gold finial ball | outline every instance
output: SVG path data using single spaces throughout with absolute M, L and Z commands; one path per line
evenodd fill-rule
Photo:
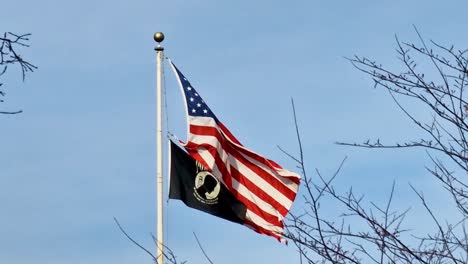
M 163 41 L 164 39 L 164 34 L 161 32 L 156 32 L 154 35 L 154 40 L 159 43 Z

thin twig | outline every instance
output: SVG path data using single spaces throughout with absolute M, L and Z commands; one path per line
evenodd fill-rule
M 214 264 L 212 260 L 209 257 L 202 246 L 195 232 L 193 232 L 193 234 L 199 247 L 207 260 L 208 260 L 209 263 Z

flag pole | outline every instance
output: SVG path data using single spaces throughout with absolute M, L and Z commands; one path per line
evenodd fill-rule
M 162 158 L 163 160 L 162 153 L 162 91 L 162 71 L 163 53 L 164 49 L 161 45 L 161 43 L 164 39 L 164 35 L 161 31 L 154 34 L 154 40 L 158 43 L 155 49 L 156 51 L 157 77 L 156 90 L 157 104 L 156 102 L 157 125 L 156 146 L 157 150 L 156 177 L 157 175 L 156 183 L 157 205 L 157 242 L 156 240 L 157 248 L 157 264 L 163 264 L 164 258 L 163 251 L 164 247 L 163 240 L 163 195 Z

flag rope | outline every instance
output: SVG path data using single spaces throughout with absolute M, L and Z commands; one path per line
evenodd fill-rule
M 162 78 L 163 83 L 162 88 L 164 104 L 164 109 L 163 113 L 165 121 L 165 124 L 163 124 L 163 131 L 165 127 L 166 137 L 170 147 L 170 136 L 173 135 L 170 131 L 171 131 L 169 119 L 170 119 L 169 114 L 168 108 L 167 91 L 167 85 L 166 76 L 164 68 L 164 61 L 168 59 L 168 57 L 164 56 L 163 64 L 161 68 L 161 72 Z M 169 217 L 170 212 L 168 204 L 169 204 L 169 194 L 166 198 L 165 208 L 164 221 L 165 225 L 163 226 L 164 230 L 164 236 L 165 242 L 164 246 L 169 245 L 169 226 L 170 220 L 169 222 L 170 215 Z M 170 166 L 170 152 L 166 151 L 166 155 L 165 156 L 168 162 L 167 163 L 168 169 L 166 170 L 167 176 L 162 179 L 166 179 L 167 189 L 167 195 L 169 192 L 169 188 Z M 170 148 L 167 149 L 170 150 Z
M 166 131 L 168 134 L 170 130 L 169 119 L 169 114 L 167 100 L 167 96 L 166 81 L 166 77 L 164 69 L 164 65 L 163 64 L 162 70 L 163 88 L 164 107 L 164 111 L 163 113 L 165 117 L 166 121 L 165 128 L 166 126 Z M 165 60 L 169 59 L 166 55 L 164 58 Z M 164 59 L 163 62 L 164 64 Z

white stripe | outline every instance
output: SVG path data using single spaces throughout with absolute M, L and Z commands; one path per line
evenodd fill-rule
M 247 219 L 266 230 L 271 231 L 275 233 L 277 233 L 277 235 L 281 235 L 283 232 L 283 228 L 271 224 L 265 221 L 264 219 L 257 215 L 253 212 L 249 210 L 247 210 L 246 213 L 246 219 Z
M 237 144 L 231 140 L 229 138 L 218 126 L 213 118 L 207 117 L 195 117 L 189 116 L 189 121 L 191 125 L 202 126 L 212 127 L 217 129 L 220 133 L 222 135 L 227 139 L 235 146 L 255 155 L 263 157 L 263 156 L 256 153 L 244 147 Z M 300 179 L 300 176 L 297 174 L 288 170 L 280 168 L 275 168 L 277 167 L 272 164 L 270 164 L 280 176 L 287 177 L 294 177 Z M 190 138 L 197 137 L 200 135 L 192 134 L 189 131 L 189 136 L 188 141 L 191 141 Z M 286 178 L 285 178 L 281 180 L 285 182 L 285 184 L 289 184 L 288 182 L 290 181 L 295 184 L 295 183 L 290 180 Z M 247 155 L 245 154 L 241 152 L 242 155 Z M 248 157 L 251 159 L 253 158 Z M 268 165 L 263 165 L 266 166 Z
M 251 154 L 262 157 L 266 159 L 265 157 L 232 141 L 229 136 L 224 133 L 213 118 L 209 117 L 205 117 L 199 116 L 195 117 L 191 116 L 188 116 L 188 120 L 190 125 L 203 126 L 212 127 L 217 129 L 219 133 L 225 137 L 231 144 L 238 148 L 242 149 Z M 297 174 L 293 172 L 283 169 L 277 168 L 272 164 L 270 164 L 280 176 L 293 177 L 300 179 L 301 177 Z M 188 141 L 191 141 L 190 138 L 196 137 L 199 135 L 191 134 L 188 129 Z M 283 181 L 290 181 L 295 184 L 295 183 L 288 179 L 284 177 Z M 245 155 L 240 151 L 241 154 Z M 284 184 L 288 184 L 287 182 Z
M 244 164 L 233 156 L 228 153 L 223 149 L 215 146 L 219 143 L 216 137 L 210 136 L 193 136 L 191 142 L 196 144 L 207 143 L 216 148 L 219 156 L 220 156 L 228 171 L 230 174 L 230 166 L 232 166 L 241 173 L 255 185 L 262 190 L 288 210 L 292 205 L 292 201 L 281 193 L 281 192 L 254 172 Z M 208 163 L 211 168 L 214 164 L 214 157 L 210 155 L 210 162 Z M 198 149 L 198 153 L 201 153 L 201 151 L 209 153 L 208 151 Z M 270 172 L 267 172 L 273 177 Z
M 245 176 L 251 175 L 255 175 L 257 179 L 252 181 L 257 183 L 258 186 L 268 185 L 272 189 L 277 192 L 277 189 L 269 183 L 267 182 L 250 169 L 249 167 L 237 159 L 232 155 L 224 151 L 224 149 L 220 150 L 220 144 L 218 140 L 215 136 L 202 135 L 198 135 L 190 134 L 190 142 L 197 144 L 208 144 L 218 150 L 218 153 L 224 162 L 231 162 L 230 164 L 235 168 L 242 172 Z M 253 159 L 246 155 L 240 154 L 241 155 L 256 166 L 263 170 L 264 172 L 269 174 L 272 177 L 277 179 L 281 182 L 283 186 L 289 188 L 292 192 L 297 192 L 298 186 L 297 184 L 290 180 L 277 175 L 278 173 L 266 165 Z M 282 194 L 278 192 L 278 195 L 283 196 L 285 199 L 290 200 Z M 228 156 L 235 160 L 227 160 Z M 239 163 L 241 167 L 235 166 Z
M 268 171 L 272 171 L 274 177 L 279 179 L 280 180 L 285 184 L 283 185 L 288 185 L 292 184 L 297 186 L 297 184 L 289 178 L 293 177 L 299 179 L 301 177 L 297 174 L 288 170 L 281 168 L 278 167 L 273 164 L 272 161 L 264 157 L 260 157 L 266 160 L 262 161 L 256 160 L 254 155 L 259 156 L 259 155 L 252 152 L 247 151 L 246 153 L 243 153 L 239 151 L 244 157 L 251 159 L 253 163 L 260 164 L 262 164 L 257 166 L 263 167 L 267 168 L 264 170 Z
M 277 217 L 279 219 L 277 220 L 282 220 L 283 216 L 270 204 L 266 202 L 257 196 L 246 187 L 234 179 L 232 179 L 232 187 L 238 191 L 244 198 L 257 205 L 264 212 Z
M 279 220 L 283 219 L 282 215 L 271 205 L 255 195 L 255 193 L 251 192 L 247 187 L 238 182 L 233 178 L 231 178 L 232 184 L 231 186 L 243 197 L 251 202 L 255 204 L 262 210 L 266 213 L 270 214 L 274 216 L 277 216 Z M 213 175 L 217 177 L 220 180 L 226 185 L 226 184 L 222 179 L 221 173 L 218 168 L 214 162 L 214 159 L 210 152 L 202 150 L 204 151 L 198 152 L 200 156 L 204 159 L 207 164 L 213 165 L 212 170 Z
M 263 168 L 263 170 L 270 174 L 274 177 L 281 181 L 283 185 L 295 192 L 297 192 L 298 185 L 294 182 L 289 179 L 283 176 L 290 177 L 295 177 L 296 174 L 287 170 L 283 169 L 276 170 L 272 169 L 263 163 L 256 160 L 245 154 L 239 152 L 241 155 L 259 167 Z M 189 141 L 198 144 L 208 144 L 216 148 L 221 144 L 215 136 L 207 135 L 200 135 L 189 133 Z M 284 177 L 278 177 L 278 176 L 274 174 L 277 174 Z M 273 173 L 269 172 L 273 170 Z M 225 156 L 222 157 L 225 159 Z M 234 148 L 237 146 L 233 146 Z
M 193 125 L 202 126 L 208 126 L 217 128 L 218 127 L 215 120 L 213 118 L 209 117 L 198 116 L 194 117 L 195 116 L 189 116 L 188 118 L 189 124 Z
M 169 63 L 171 66 L 173 70 L 174 75 L 175 75 L 179 85 L 180 90 L 184 99 L 183 102 L 184 102 L 186 118 L 187 122 L 186 126 L 187 136 L 189 132 L 189 128 L 191 120 L 189 118 L 188 113 L 188 109 L 184 88 L 178 74 L 174 63 L 169 59 L 168 58 Z
M 292 206 L 292 201 L 273 186 L 253 171 L 247 166 L 240 161 L 235 158 L 234 156 L 230 155 L 229 160 L 231 161 L 231 165 L 256 186 L 266 193 L 288 210 Z
M 294 173 L 291 173 L 290 171 L 282 169 L 283 170 L 276 170 L 272 173 L 270 172 L 271 170 L 272 169 L 263 163 L 256 160 L 245 154 L 241 153 L 240 153 L 243 157 L 256 166 L 260 168 L 264 171 L 268 173 L 273 177 L 279 180 L 279 181 L 284 184 L 282 185 L 288 188 L 292 191 L 296 193 L 298 189 L 298 184 L 297 184 L 289 179 L 284 177 L 285 176 L 293 176 L 294 178 Z

